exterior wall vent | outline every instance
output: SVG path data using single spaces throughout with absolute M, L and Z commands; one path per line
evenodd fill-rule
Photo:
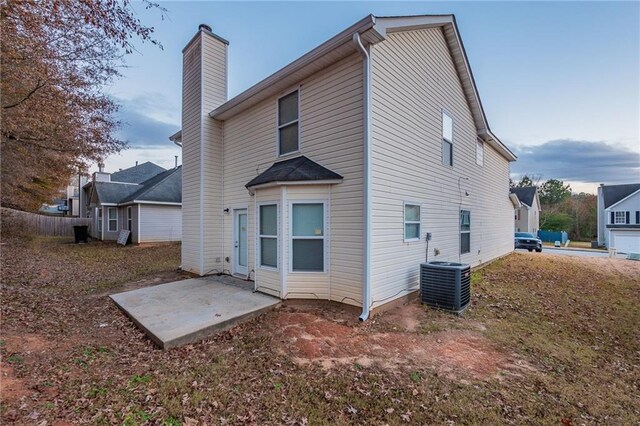
M 422 263 L 420 267 L 420 281 L 421 301 L 429 306 L 458 314 L 462 313 L 469 306 L 471 297 L 470 286 L 470 279 L 471 277 L 470 266 L 466 264 L 447 262 L 432 262 L 428 263 Z

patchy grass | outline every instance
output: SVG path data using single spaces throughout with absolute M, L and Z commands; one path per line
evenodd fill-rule
M 621 260 L 556 257 L 543 254 L 514 254 L 473 274 L 473 305 L 461 318 L 413 304 L 383 314 L 363 324 L 337 308 L 283 308 L 203 342 L 164 352 L 159 350 L 109 301 L 107 293 L 184 277 L 175 271 L 179 262 L 179 245 L 122 248 L 109 243 L 67 244 L 64 240 L 35 238 L 30 240 L 4 239 L 2 247 L 3 390 L 0 411 L 3 423 L 37 424 L 43 421 L 103 424 L 219 424 L 440 424 L 444 423 L 497 424 L 637 424 L 639 420 L 640 349 L 637 328 L 640 318 L 640 265 Z M 483 364 L 492 364 L 492 368 L 473 370 Z M 325 363 L 328 357 L 342 362 Z

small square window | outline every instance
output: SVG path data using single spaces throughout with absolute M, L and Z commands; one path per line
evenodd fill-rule
M 626 212 L 624 211 L 616 211 L 615 214 L 615 224 L 626 224 Z

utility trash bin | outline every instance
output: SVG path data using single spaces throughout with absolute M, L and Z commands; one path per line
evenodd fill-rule
M 598 247 L 598 242 L 596 239 L 595 241 L 591 241 L 591 248 L 593 249 L 597 249 Z
M 76 225 L 78 226 L 73 226 L 75 239 L 75 243 L 79 243 L 83 240 L 86 244 L 88 241 L 88 226 L 86 225 Z

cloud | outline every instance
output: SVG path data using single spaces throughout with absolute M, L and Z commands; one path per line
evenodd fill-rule
M 533 146 L 525 146 L 514 149 L 519 158 L 511 167 L 512 174 L 519 176 L 523 174 L 534 174 L 541 175 L 545 179 L 553 178 L 568 181 L 576 181 L 590 183 L 617 183 L 636 182 L 640 181 L 640 150 L 631 150 L 624 146 L 611 145 L 604 142 L 569 140 L 552 140 L 541 145 Z
M 130 100 L 115 99 L 122 106 L 117 117 L 123 123 L 117 133 L 118 137 L 128 142 L 131 148 L 145 148 L 150 149 L 165 148 L 173 144 L 168 138 L 180 129 L 179 125 L 157 118 L 166 108 L 166 104 L 162 104 L 162 98 L 155 96 L 140 96 Z

